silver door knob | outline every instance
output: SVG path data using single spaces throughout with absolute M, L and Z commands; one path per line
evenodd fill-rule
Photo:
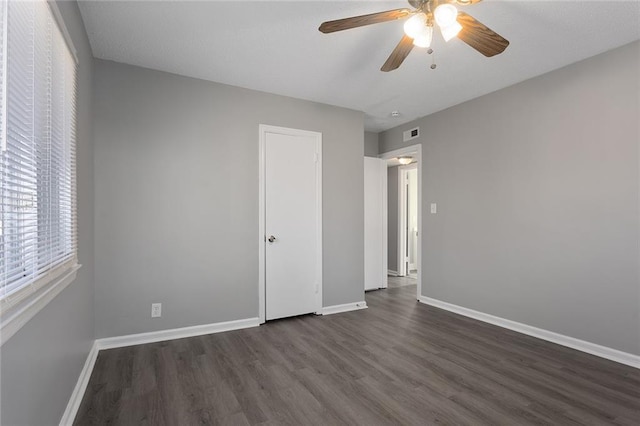
M 268 238 L 268 240 L 271 244 L 272 243 L 276 240 L 276 237 L 272 235 Z

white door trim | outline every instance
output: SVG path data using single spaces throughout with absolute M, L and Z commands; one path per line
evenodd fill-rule
M 378 157 L 386 160 L 399 157 L 405 155 L 413 155 L 417 162 L 418 205 L 418 237 L 417 262 L 418 266 L 417 283 L 417 293 L 416 297 L 419 301 L 422 293 L 422 240 L 425 235 L 423 231 L 422 202 L 422 144 L 416 144 L 381 154 Z
M 266 200 L 265 187 L 266 183 L 265 174 L 265 167 L 266 153 L 265 146 L 267 133 L 273 133 L 285 135 L 314 137 L 316 141 L 317 164 L 316 171 L 316 208 L 317 226 L 316 263 L 317 267 L 316 272 L 316 314 L 322 314 L 322 297 L 323 283 L 322 270 L 323 266 L 322 255 L 322 133 L 281 127 L 262 124 L 259 124 L 259 228 L 258 232 L 259 256 L 258 303 L 258 315 L 260 324 L 265 323 L 266 284 L 265 279 L 266 255 L 265 204 Z

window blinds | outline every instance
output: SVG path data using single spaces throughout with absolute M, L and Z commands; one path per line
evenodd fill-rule
M 75 261 L 77 244 L 76 223 L 75 141 L 76 137 L 76 61 L 47 2 L 43 0 L 23 2 L 1 0 L 1 13 L 2 22 L 0 52 L 2 75 L 0 113 L 0 230 L 0 300 L 16 300 L 33 291 L 48 279 L 60 265 Z

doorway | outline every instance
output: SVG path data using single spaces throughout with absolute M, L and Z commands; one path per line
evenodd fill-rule
M 422 236 L 422 146 L 418 144 L 382 154 L 378 157 L 386 161 L 388 169 L 387 179 L 388 221 L 387 257 L 388 263 L 388 288 L 410 285 L 416 285 L 416 300 L 421 296 L 422 276 L 421 242 Z M 399 158 L 410 159 L 410 164 L 400 164 Z
M 311 313 L 319 313 L 322 309 L 322 133 L 264 125 L 259 125 L 259 317 L 261 323 L 269 320 Z

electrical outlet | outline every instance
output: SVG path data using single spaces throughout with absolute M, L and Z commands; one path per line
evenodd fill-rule
M 161 317 L 162 304 L 160 303 L 153 303 L 152 305 L 151 312 L 151 316 L 152 318 L 157 317 Z

